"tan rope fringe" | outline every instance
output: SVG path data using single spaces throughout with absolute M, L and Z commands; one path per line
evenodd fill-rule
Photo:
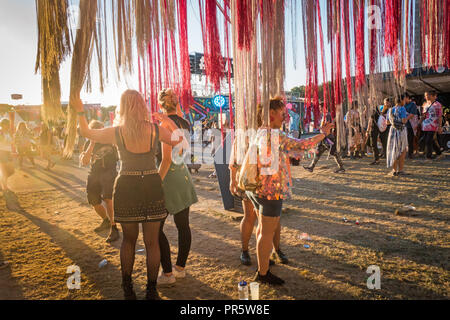
M 237 22 L 237 17 L 236 0 L 231 3 L 232 32 L 233 40 L 234 72 L 236 119 L 236 127 L 237 131 L 236 138 L 238 148 L 235 150 L 237 151 L 236 158 L 238 163 L 242 163 L 248 148 L 248 143 L 251 138 L 246 136 L 247 129 L 257 130 L 257 116 L 258 78 L 258 52 L 257 41 L 257 23 L 258 9 L 256 0 L 251 1 L 252 19 L 253 25 L 252 30 L 250 51 L 244 48 L 239 49 L 238 45 Z
M 80 27 L 77 31 L 73 54 L 71 71 L 70 97 L 69 102 L 67 126 L 67 140 L 63 155 L 66 159 L 72 156 L 77 134 L 77 117 L 76 112 L 72 107 L 74 100 L 80 97 L 80 93 L 87 77 L 94 40 L 94 35 L 96 30 L 97 8 L 97 1 L 85 0 L 80 0 Z
M 68 9 L 68 0 L 36 0 L 36 10 L 38 29 L 38 39 L 36 63 L 35 72 L 41 71 L 43 99 L 43 104 L 41 109 L 43 121 L 47 124 L 63 119 L 64 115 L 62 111 L 60 99 L 61 95 L 59 72 L 60 65 L 70 52 L 70 33 L 67 21 Z
M 257 105 L 259 99 L 263 107 L 262 114 L 263 126 L 269 126 L 269 110 L 270 98 L 284 94 L 285 66 L 285 1 L 261 1 L 256 0 L 250 1 L 253 26 L 252 28 L 251 45 L 249 49 L 239 49 L 238 43 L 237 24 L 238 19 L 237 15 L 236 2 L 241 0 L 231 0 L 231 13 L 233 41 L 235 97 L 237 140 L 237 162 L 241 163 L 248 148 L 248 138 L 244 132 L 248 129 L 257 129 Z M 260 3 L 263 7 L 260 12 Z M 257 63 L 260 57 L 261 64 Z

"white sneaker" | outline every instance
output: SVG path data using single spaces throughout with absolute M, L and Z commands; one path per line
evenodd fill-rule
M 175 276 L 175 278 L 179 279 L 187 277 L 186 276 L 186 270 L 180 271 L 179 271 L 174 267 L 172 271 L 174 276 Z
M 174 275 L 173 274 L 170 276 L 166 276 L 165 274 L 161 274 L 157 279 L 157 284 L 160 285 L 171 285 L 175 283 L 176 281 L 176 279 Z

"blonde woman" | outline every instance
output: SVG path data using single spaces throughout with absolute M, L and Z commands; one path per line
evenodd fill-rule
M 123 237 L 120 254 L 122 277 L 122 285 L 125 299 L 130 300 L 136 299 L 136 295 L 133 289 L 132 274 L 135 257 L 135 247 L 139 232 L 139 223 L 142 224 L 143 235 L 147 256 L 147 283 L 146 300 L 160 300 L 156 285 L 160 262 L 159 232 L 160 224 L 167 216 L 161 179 L 155 164 L 155 152 L 158 141 L 174 146 L 183 140 L 172 141 L 172 131 L 177 129 L 174 123 L 166 116 L 159 114 L 153 117 L 158 120 L 166 122 L 166 129 L 150 122 L 147 106 L 141 94 L 134 90 L 127 90 L 122 95 L 119 109 L 120 121 L 118 126 L 99 130 L 90 129 L 86 120 L 83 105 L 80 98 L 76 97 L 74 107 L 78 114 L 80 121 L 80 134 L 93 141 L 104 144 L 113 144 L 117 146 L 121 165 L 121 169 L 115 182 L 113 194 L 114 214 L 115 222 L 120 223 L 123 231 Z
M 163 187 L 165 198 L 166 207 L 169 214 L 173 216 L 176 227 L 178 231 L 178 254 L 175 266 L 172 268 L 170 249 L 170 245 L 163 230 L 164 226 L 164 220 L 161 224 L 159 240 L 160 242 L 162 272 L 158 279 L 158 284 L 163 285 L 173 284 L 177 278 L 185 278 L 186 274 L 186 265 L 191 246 L 191 230 L 189 224 L 189 220 L 190 206 L 198 202 L 197 196 L 191 176 L 183 160 L 176 163 L 173 160 L 175 155 L 171 146 L 162 142 L 162 159 L 159 169 L 159 173 L 163 182 Z M 178 102 L 178 98 L 172 89 L 163 89 L 158 96 L 158 101 L 164 113 L 176 124 L 179 129 L 184 130 L 185 136 L 189 137 L 189 133 L 190 127 L 189 123 L 177 114 Z M 164 120 L 161 125 L 163 128 L 167 128 L 167 124 Z

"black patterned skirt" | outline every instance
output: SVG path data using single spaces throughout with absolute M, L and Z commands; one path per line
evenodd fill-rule
M 119 175 L 116 179 L 114 187 L 113 199 L 114 203 L 114 220 L 118 223 L 142 223 L 163 221 L 168 215 L 165 205 L 164 195 L 162 187 L 162 183 L 159 174 L 150 174 L 152 175 L 136 176 Z

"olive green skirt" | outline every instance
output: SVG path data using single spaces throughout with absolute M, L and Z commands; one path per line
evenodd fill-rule
M 198 202 L 197 196 L 191 176 L 185 164 L 179 165 L 175 165 L 173 162 L 162 184 L 163 188 L 166 208 L 170 214 L 174 215 L 180 212 Z

